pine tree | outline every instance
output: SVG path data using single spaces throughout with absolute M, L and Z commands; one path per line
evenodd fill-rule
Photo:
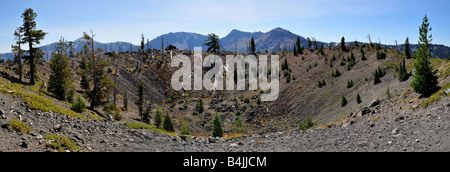
M 162 116 L 161 109 L 160 107 L 156 107 L 156 110 L 154 120 L 154 124 L 157 128 L 161 128 L 160 127 L 162 123 Z
M 251 53 L 255 55 L 256 53 L 256 49 L 255 42 L 253 37 L 251 37 L 250 45 L 251 47 Z
M 11 48 L 12 48 L 12 52 L 17 52 L 17 54 L 14 54 L 14 63 L 17 64 L 18 64 L 18 68 L 16 71 L 18 78 L 19 83 L 22 83 L 23 68 L 22 59 L 23 51 L 21 48 L 21 44 L 23 44 L 22 39 L 23 34 L 21 33 L 23 32 L 20 27 L 15 30 L 14 35 L 16 41 L 16 45 L 12 45 Z
M 91 58 L 90 68 L 91 74 L 89 75 L 93 78 L 91 80 L 93 83 L 93 89 L 87 92 L 90 103 L 90 109 L 95 109 L 96 107 L 103 106 L 109 103 L 108 95 L 112 93 L 112 90 L 115 85 L 112 80 L 112 79 L 108 77 L 109 75 L 105 70 L 105 68 L 111 65 L 105 59 L 97 60 L 94 42 L 94 35 L 91 29 L 91 35 L 89 35 L 85 32 L 83 32 L 83 38 L 88 41 L 86 43 L 87 47 L 91 46 L 91 53 L 92 57 Z M 90 50 L 85 50 L 88 51 Z
M 144 113 L 144 103 L 145 99 L 144 101 L 145 90 L 144 85 L 141 79 L 137 84 L 136 91 L 137 89 L 138 98 L 136 102 L 135 103 L 138 107 L 138 112 L 140 117 L 142 118 L 142 114 Z
M 356 100 L 357 104 L 360 104 L 362 102 L 361 99 L 360 95 L 361 94 L 357 93 Z
M 298 56 L 298 53 L 295 45 L 294 44 L 293 52 L 294 56 L 298 57 L 296 56 Z
M 345 39 L 343 36 L 341 39 L 341 50 L 343 51 L 347 51 L 345 44 Z
M 312 43 L 310 38 L 308 36 L 307 39 L 307 45 L 309 50 L 312 50 Z
M 31 71 L 30 82 L 31 85 L 35 85 L 35 81 L 37 69 L 37 64 L 36 62 L 38 58 L 37 59 L 38 48 L 34 48 L 33 45 L 36 44 L 40 44 L 40 41 L 45 37 L 47 33 L 36 29 L 36 23 L 35 18 L 36 20 L 37 14 L 30 8 L 28 8 L 22 13 L 23 23 L 22 27 L 20 28 L 24 33 L 22 38 L 22 42 L 24 43 L 28 43 L 29 48 L 27 56 L 23 56 L 29 60 L 30 70 Z
M 212 129 L 212 137 L 223 137 L 223 131 L 221 122 L 220 117 L 216 114 L 214 117 Z
M 342 107 L 346 106 L 348 102 L 345 97 L 344 94 L 341 98 L 341 105 Z
M 180 135 L 189 135 L 191 134 L 188 123 L 186 120 L 182 120 L 180 128 Z
M 210 52 L 216 54 L 218 53 L 221 47 L 220 46 L 219 42 L 219 38 L 216 34 L 212 33 L 211 33 L 207 35 L 209 36 L 208 37 L 205 41 L 206 43 L 202 44 L 208 46 L 207 51 L 208 52 Z
M 420 28 L 419 46 L 418 50 L 416 54 L 416 59 L 414 63 L 415 72 L 414 79 L 411 84 L 415 92 L 426 96 L 429 95 L 437 89 L 438 81 L 438 77 L 436 76 L 437 70 L 433 70 L 430 61 L 428 60 L 431 56 L 430 51 L 431 51 L 430 46 L 432 39 L 432 35 L 427 33 L 433 29 L 429 25 L 427 15 L 424 16 L 422 24 Z
M 286 57 L 284 62 L 285 64 L 285 70 L 289 70 L 288 61 L 287 63 L 287 59 Z
M 204 111 L 203 102 L 201 98 L 199 98 L 197 103 L 195 107 L 196 112 L 198 112 L 198 114 L 202 114 Z
M 363 48 L 362 46 L 360 50 L 361 54 L 361 60 L 362 60 L 364 61 L 368 59 L 365 57 L 365 53 Z
M 409 37 L 407 37 L 405 41 L 404 48 L 406 58 L 409 59 L 411 58 L 411 55 L 409 41 Z
M 296 48 L 298 52 L 298 54 L 303 54 L 303 50 L 301 46 L 300 39 L 300 37 L 297 37 L 296 46 L 298 47 Z
M 400 63 L 396 69 L 398 74 L 398 78 L 400 82 L 405 81 L 408 79 L 410 75 L 409 74 L 406 69 L 406 64 L 405 59 L 407 58 L 403 58 L 402 62 L 400 62 Z
M 48 84 L 48 89 L 47 87 L 48 92 L 52 94 L 56 99 L 64 101 L 72 102 L 75 88 L 74 89 L 73 81 L 70 68 L 68 62 L 69 58 L 67 56 L 67 47 L 65 42 L 63 38 L 61 38 L 56 47 L 54 52 L 52 53 L 52 57 L 50 63 L 50 68 L 52 72 Z
M 139 116 L 140 116 L 142 121 L 146 123 L 150 123 L 150 118 L 151 118 L 150 114 L 151 110 L 151 104 L 146 102 L 148 101 L 146 99 L 145 101 L 144 95 L 146 94 L 143 82 L 140 80 L 137 85 L 138 100 L 137 100 L 135 104 L 138 106 L 138 110 Z M 144 109 L 144 107 L 146 104 L 148 108 Z
M 314 36 L 312 39 L 314 46 L 314 50 L 317 50 L 319 48 L 317 42 L 316 38 Z
M 235 124 L 234 122 L 232 132 L 235 133 L 244 133 L 244 128 L 243 124 L 241 120 L 238 116 L 236 116 L 235 120 Z
M 90 86 L 89 81 L 90 83 L 89 76 L 89 66 L 86 60 L 85 55 L 82 55 L 81 60 L 79 67 L 79 71 L 78 69 L 77 74 L 81 76 L 80 87 L 85 91 L 83 92 L 88 93 L 90 88 Z
M 323 46 L 323 45 L 322 43 L 319 49 L 319 53 L 322 55 L 324 55 Z
M 169 115 L 167 112 L 164 120 L 163 129 L 169 132 L 173 132 L 175 131 L 174 128 L 173 123 L 172 123 L 170 115 Z

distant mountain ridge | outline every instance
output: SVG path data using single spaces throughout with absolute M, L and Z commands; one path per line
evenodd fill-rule
M 234 29 L 226 36 L 220 39 L 221 48 L 228 51 L 249 52 L 248 48 L 250 43 L 250 38 L 254 37 L 257 52 L 263 52 L 267 50 L 270 52 L 277 51 L 280 49 L 292 50 L 298 36 L 301 43 L 306 49 L 307 45 L 307 39 L 299 35 L 293 33 L 280 27 L 278 27 L 265 33 L 260 31 L 254 32 L 247 32 Z M 171 32 L 157 37 L 151 40 L 149 47 L 160 50 L 162 46 L 167 47 L 169 45 L 173 45 L 180 49 L 188 49 L 192 50 L 196 47 L 201 46 L 205 51 L 207 47 L 203 45 L 208 36 L 196 33 L 184 32 Z M 106 43 L 95 42 L 95 49 L 101 48 L 105 51 L 114 51 L 118 52 L 120 49 L 120 44 L 122 47 L 122 51 L 136 50 L 139 46 L 126 42 L 118 42 Z M 446 58 L 450 57 L 450 47 L 443 45 L 431 45 L 433 57 Z M 45 45 L 40 47 L 46 54 L 45 59 L 49 58 L 56 45 L 56 42 L 51 44 Z M 84 46 L 83 39 L 80 38 L 72 42 L 76 52 L 82 51 Z M 318 47 L 322 44 L 326 47 L 333 46 L 340 46 L 340 43 L 332 42 L 329 43 L 317 41 Z M 0 58 L 9 59 L 13 59 L 13 53 L 0 54 Z M 410 45 L 412 52 L 415 52 L 419 46 L 415 43 Z M 383 45 L 381 46 L 396 49 L 395 45 Z M 403 51 L 403 45 L 398 45 L 398 50 Z M 355 42 L 347 42 L 346 45 L 353 45 Z M 164 40 L 163 46 L 161 43 L 163 38 Z

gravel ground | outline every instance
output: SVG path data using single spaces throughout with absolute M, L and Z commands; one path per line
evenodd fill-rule
M 84 152 L 107 152 L 136 151 L 165 152 L 269 152 L 324 151 L 375 151 L 379 152 L 388 151 L 450 151 L 450 139 L 449 135 L 450 121 L 450 98 L 445 96 L 425 109 L 419 108 L 409 103 L 405 103 L 400 100 L 382 102 L 378 105 L 371 106 L 358 113 L 352 115 L 347 119 L 340 122 L 303 131 L 283 132 L 249 135 L 225 141 L 224 138 L 198 138 L 192 137 L 188 141 L 168 135 L 144 129 L 130 129 L 119 123 L 105 120 L 85 120 L 69 117 L 51 112 L 43 112 L 36 110 L 31 110 L 24 104 L 22 99 L 0 94 L 0 151 L 36 152 L 55 151 L 45 145 L 51 141 L 44 140 L 46 136 L 52 133 L 65 136 L 75 141 Z M 31 134 L 22 134 L 8 129 L 8 125 L 11 118 L 22 121 L 32 128 Z

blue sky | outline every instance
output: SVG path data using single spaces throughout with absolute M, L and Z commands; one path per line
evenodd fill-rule
M 61 36 L 68 40 L 74 40 L 82 36 L 83 31 L 93 30 L 96 41 L 106 42 L 124 41 L 139 44 L 141 32 L 147 38 L 152 39 L 160 35 L 171 32 L 194 32 L 202 34 L 215 33 L 222 37 L 226 36 L 232 29 L 252 32 L 257 31 L 267 32 L 278 26 L 305 37 L 315 37 L 318 41 L 333 42 L 339 42 L 343 35 L 347 41 L 359 40 L 357 41 L 368 42 L 367 35 L 370 34 L 373 42 L 380 40 L 384 44 L 395 44 L 395 40 L 402 44 L 408 36 L 411 43 L 418 43 L 419 29 L 424 14 L 428 15 L 432 29 L 433 39 L 432 43 L 450 46 L 450 0 L 429 0 L 425 1 L 411 0 L 306 0 L 200 0 L 192 1 L 186 0 L 158 1 L 140 0 L 110 0 L 106 1 L 100 0 L 18 0 L 10 1 L 0 0 L 0 53 L 9 52 L 10 46 L 14 41 L 12 35 L 15 29 L 22 25 L 21 13 L 27 8 L 33 8 L 38 15 L 37 20 L 37 28 L 49 33 L 41 43 L 43 45 L 58 41 Z

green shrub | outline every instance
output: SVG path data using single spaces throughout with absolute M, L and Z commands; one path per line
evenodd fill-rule
M 188 123 L 186 120 L 184 120 L 181 122 L 180 133 L 182 135 L 189 135 L 191 134 Z
M 235 124 L 234 122 L 232 132 L 235 133 L 244 133 L 244 127 L 242 122 L 238 116 L 236 116 L 235 120 Z
M 69 150 L 73 152 L 78 152 L 82 150 L 79 147 L 73 140 L 69 139 L 63 135 L 59 136 L 55 134 L 50 134 L 44 139 L 47 140 L 51 140 L 54 142 L 48 143 L 47 142 L 46 146 L 51 148 L 56 149 L 60 152 L 64 152 L 65 150 Z
M 72 104 L 70 108 L 70 109 L 79 113 L 81 113 L 85 112 L 86 108 L 86 104 L 85 103 L 81 98 L 79 95 L 77 98 L 77 101 Z
M 11 123 L 8 128 L 10 129 L 8 130 L 20 132 L 22 134 L 30 134 L 31 130 L 31 128 L 24 123 L 18 120 L 14 119 L 11 119 L 9 120 Z
M 350 79 L 347 83 L 347 88 L 349 88 L 353 87 L 353 81 L 351 80 Z
M 305 122 L 300 124 L 299 126 L 299 130 L 306 130 L 314 126 L 315 126 L 315 124 L 312 119 L 312 116 L 309 116 L 307 117 Z
M 244 101 L 244 103 L 250 103 L 250 99 L 249 98 L 245 98 Z

